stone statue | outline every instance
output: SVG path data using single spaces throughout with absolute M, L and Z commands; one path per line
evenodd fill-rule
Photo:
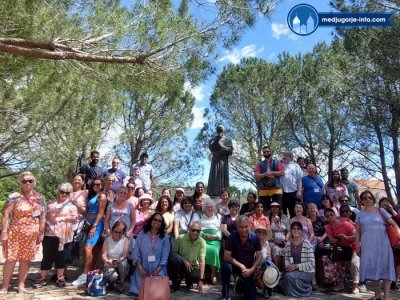
M 212 158 L 210 171 L 209 175 L 208 184 L 207 194 L 213 197 L 219 197 L 222 188 L 229 188 L 229 176 L 228 157 L 233 154 L 233 149 L 232 140 L 223 135 L 224 129 L 223 125 L 218 125 L 216 129 L 217 134 L 214 138 L 209 141 L 209 148 L 212 154 Z

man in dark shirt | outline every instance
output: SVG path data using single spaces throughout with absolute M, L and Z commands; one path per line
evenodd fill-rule
M 91 162 L 82 166 L 79 171 L 79 173 L 84 175 L 86 187 L 89 188 L 90 185 L 93 179 L 98 178 L 103 178 L 103 174 L 104 172 L 102 167 L 98 166 L 98 163 L 100 158 L 100 154 L 98 151 L 94 150 L 90 152 Z
M 112 190 L 115 194 L 117 190 L 117 189 L 123 185 L 123 182 L 126 177 L 126 174 L 121 170 L 120 169 L 120 158 L 116 156 L 116 157 L 113 158 L 112 163 L 112 168 L 111 168 L 104 172 L 104 177 L 108 175 L 113 175 L 115 180 L 115 181 L 112 187 Z
M 242 215 L 237 218 L 237 231 L 231 234 L 227 240 L 225 245 L 224 256 L 224 261 L 221 272 L 222 282 L 222 295 L 221 300 L 225 300 L 230 299 L 229 294 L 229 288 L 230 278 L 232 273 L 238 275 L 243 284 L 243 289 L 244 299 L 255 300 L 257 292 L 255 282 L 255 272 L 262 259 L 261 244 L 259 239 L 254 232 L 250 232 L 250 223 L 247 216 Z

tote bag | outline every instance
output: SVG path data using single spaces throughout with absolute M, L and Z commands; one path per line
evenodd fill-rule
M 169 278 L 168 276 L 151 276 L 142 278 L 141 287 L 139 295 L 139 300 L 170 300 L 171 298 Z

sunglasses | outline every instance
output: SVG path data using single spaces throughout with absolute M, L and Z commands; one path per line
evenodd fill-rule
M 153 221 L 160 222 L 161 224 L 162 220 L 163 219 L 156 218 L 154 218 Z
M 22 180 L 21 183 L 23 184 L 27 184 L 27 183 L 31 184 L 35 181 L 32 179 L 28 180 Z
M 69 195 L 70 193 L 71 192 L 63 191 L 59 191 L 59 193 L 65 195 Z
M 99 183 L 95 183 L 97 184 L 93 184 L 93 186 L 101 186 L 103 184 Z
M 113 231 L 113 233 L 118 234 L 124 234 L 124 232 L 122 231 Z
M 348 202 L 350 201 L 348 200 L 340 200 L 339 202 L 341 203 Z
M 194 233 L 199 233 L 202 231 L 198 229 L 191 229 L 190 231 Z

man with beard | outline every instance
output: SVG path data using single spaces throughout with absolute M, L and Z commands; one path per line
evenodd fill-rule
M 87 188 L 89 188 L 93 179 L 96 179 L 103 178 L 104 172 L 102 167 L 97 165 L 99 161 L 100 157 L 100 153 L 96 150 L 94 150 L 90 152 L 91 162 L 88 164 L 83 165 L 80 169 L 78 173 L 83 174 L 85 178 L 86 189 Z
M 357 207 L 361 208 L 361 204 L 359 194 L 359 190 L 357 184 L 356 184 L 348 179 L 349 175 L 349 171 L 345 168 L 340 169 L 341 177 L 341 182 L 346 186 L 350 199 L 350 203 L 351 207 L 355 208 Z
M 257 185 L 259 200 L 263 205 L 265 212 L 269 211 L 271 202 L 276 202 L 282 205 L 282 187 L 281 183 L 280 178 L 285 175 L 284 167 L 282 163 L 277 160 L 272 158 L 272 152 L 269 146 L 265 145 L 262 149 L 262 153 L 265 159 L 257 164 L 255 168 L 254 175 Z

